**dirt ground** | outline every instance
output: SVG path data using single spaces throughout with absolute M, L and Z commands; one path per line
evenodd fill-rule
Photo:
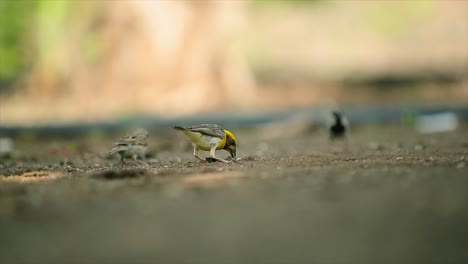
M 318 127 L 286 126 L 279 124 L 252 128 L 233 129 L 238 139 L 238 162 L 229 164 L 195 162 L 190 145 L 181 133 L 170 130 L 152 131 L 149 153 L 143 164 L 120 165 L 118 160 L 101 156 L 123 133 L 109 135 L 99 131 L 92 131 L 84 135 L 59 136 L 24 133 L 14 138 L 15 151 L 0 159 L 0 263 L 11 263 L 468 263 L 468 127 L 464 125 L 454 132 L 429 135 L 418 134 L 412 126 L 393 126 L 373 125 L 354 127 L 349 144 L 341 142 L 329 144 L 325 129 Z M 220 151 L 219 156 L 227 157 L 229 153 Z

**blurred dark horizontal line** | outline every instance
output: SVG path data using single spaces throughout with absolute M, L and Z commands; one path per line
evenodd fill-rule
M 276 84 L 280 83 L 284 85 L 297 82 L 314 83 L 318 81 L 336 83 L 340 84 L 344 87 L 360 87 L 383 88 L 406 88 L 421 85 L 433 84 L 440 85 L 450 85 L 465 82 L 468 78 L 466 71 L 468 65 L 461 67 L 438 69 L 409 69 L 402 71 L 389 70 L 385 72 L 372 73 L 368 71 L 352 71 L 334 76 L 333 74 L 327 77 L 315 73 L 304 67 L 300 67 L 269 65 L 257 65 L 252 69 L 257 82 L 265 84 Z
M 468 76 L 466 74 L 450 72 L 431 72 L 427 73 L 423 73 L 407 75 L 399 74 L 383 74 L 375 76 L 365 77 L 355 77 L 345 78 L 343 81 L 343 85 L 347 87 L 360 87 L 364 86 L 368 87 L 387 88 L 405 88 L 409 86 L 414 86 L 424 84 L 433 84 L 444 85 L 455 84 L 460 83 L 467 79 Z
M 66 125 L 19 126 L 0 126 L 0 133 L 3 135 L 14 135 L 18 133 L 31 132 L 42 134 L 51 134 L 70 135 L 84 133 L 96 130 L 108 132 L 118 131 L 130 128 L 139 127 L 143 127 L 150 130 L 159 130 L 167 128 L 175 124 L 184 125 L 204 123 L 215 123 L 230 127 L 250 127 L 263 124 L 275 122 L 282 122 L 293 119 L 300 116 L 302 121 L 314 124 L 325 124 L 329 108 L 317 106 L 319 107 L 297 108 L 284 109 L 259 113 L 260 112 L 218 114 L 214 115 L 204 114 L 168 119 L 150 116 L 140 116 L 123 121 L 107 122 L 99 122 L 91 124 L 85 124 L 81 123 Z M 341 107 L 340 109 L 347 117 L 351 123 L 356 125 L 369 124 L 391 124 L 400 123 L 404 120 L 413 119 L 420 115 L 424 115 L 445 112 L 451 112 L 457 115 L 461 121 L 468 121 L 468 105 L 457 105 L 449 106 L 445 105 L 437 106 L 380 106 L 355 106 Z

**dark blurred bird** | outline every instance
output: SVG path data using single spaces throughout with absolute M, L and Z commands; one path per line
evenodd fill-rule
M 337 111 L 332 111 L 333 120 L 329 128 L 330 140 L 343 139 L 343 138 L 347 139 L 349 131 L 349 124 L 347 120 L 343 115 L 343 114 Z
M 125 158 L 131 158 L 136 161 L 138 157 L 142 159 L 145 158 L 148 142 L 148 136 L 147 138 L 148 132 L 144 129 L 139 128 L 135 130 L 131 133 L 123 137 L 118 141 L 114 143 L 115 147 L 106 154 L 111 155 L 117 153 L 120 155 L 120 159 L 122 163 L 126 163 L 124 161 Z
M 233 133 L 225 129 L 218 125 L 214 124 L 202 124 L 185 127 L 181 126 L 173 126 L 174 129 L 182 131 L 188 138 L 191 141 L 194 151 L 193 155 L 200 161 L 206 161 L 199 157 L 199 150 L 210 151 L 211 158 L 220 161 L 227 163 L 229 161 L 216 157 L 215 152 L 217 150 L 223 149 L 229 152 L 232 158 L 236 158 L 236 146 L 237 142 L 235 137 Z

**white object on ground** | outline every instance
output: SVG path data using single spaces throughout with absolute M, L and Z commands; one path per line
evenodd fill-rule
M 457 127 L 459 122 L 456 114 L 452 112 L 445 112 L 441 113 L 427 115 L 423 115 L 418 118 L 416 123 L 418 131 L 425 134 L 434 133 L 446 132 L 455 130 Z
M 7 154 L 12 152 L 13 150 L 13 140 L 10 138 L 0 138 L 0 153 L 3 154 Z

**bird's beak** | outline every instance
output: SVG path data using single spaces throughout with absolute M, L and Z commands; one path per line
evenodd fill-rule
M 229 148 L 229 153 L 231 154 L 232 158 L 235 158 L 236 156 L 236 149 L 234 148 Z

